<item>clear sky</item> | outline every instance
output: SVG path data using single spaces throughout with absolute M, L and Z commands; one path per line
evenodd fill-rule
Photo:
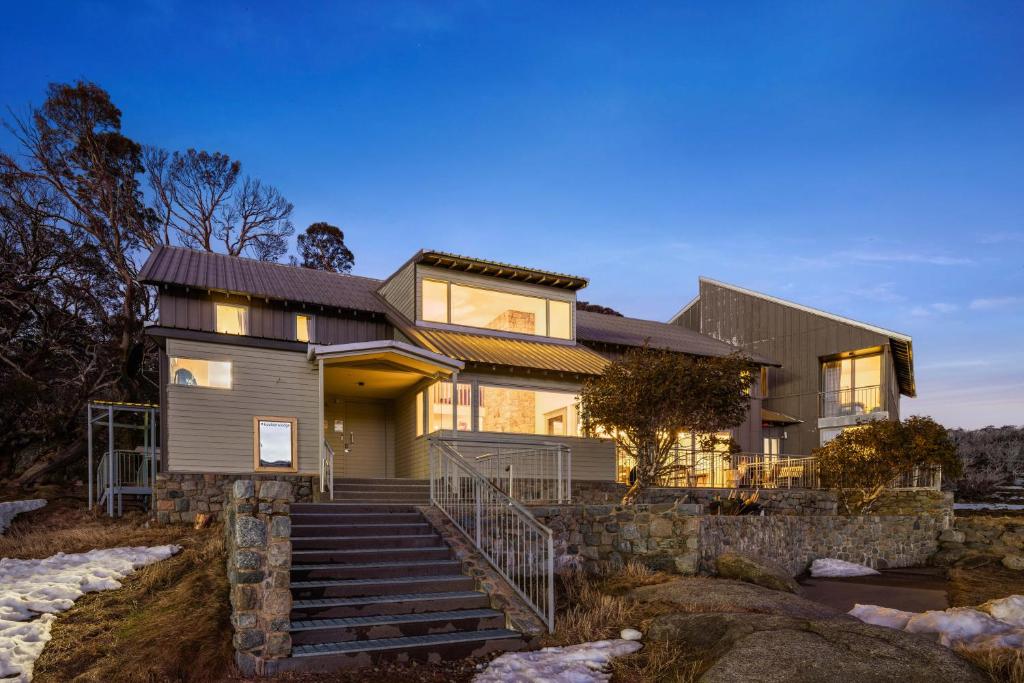
M 125 133 L 144 143 L 222 151 L 242 161 L 245 170 L 278 187 L 294 204 L 297 227 L 322 219 L 343 227 L 361 274 L 384 277 L 421 246 L 586 275 L 592 283 L 582 297 L 639 317 L 666 320 L 695 294 L 698 274 L 720 279 L 913 335 L 920 399 L 904 401 L 904 414 L 930 414 L 951 427 L 1024 422 L 1024 3 L 1016 1 L 690 2 L 365 2 L 329 3 L 205 1 L 60 2 L 7 2 L 0 36 L 0 103 L 19 111 L 42 100 L 46 83 L 87 78 L 107 88 L 124 113 Z

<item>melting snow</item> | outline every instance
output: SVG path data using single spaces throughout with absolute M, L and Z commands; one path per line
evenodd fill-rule
M 553 683 L 606 683 L 611 679 L 609 664 L 613 658 L 630 654 L 641 649 L 642 645 L 634 640 L 617 639 L 599 641 L 564 647 L 551 647 L 536 651 L 506 653 L 493 660 L 488 667 L 474 678 L 474 683 L 529 683 L 541 681 Z
M 817 578 L 842 577 L 853 577 L 880 574 L 877 570 L 863 565 L 832 558 L 814 560 L 811 566 L 810 571 L 811 576 Z
M 945 646 L 962 645 L 971 649 L 1008 648 L 1024 648 L 1024 596 L 1016 595 L 991 601 L 977 608 L 954 608 L 916 613 L 907 612 L 871 605 L 857 605 L 848 613 L 865 622 L 915 633 L 932 634 Z
M 50 629 L 56 613 L 67 610 L 85 593 L 120 588 L 120 580 L 131 574 L 138 568 L 169 557 L 180 550 L 180 546 L 167 545 L 154 547 L 130 547 L 94 550 L 86 553 L 72 554 L 59 553 L 45 559 L 26 560 L 0 559 L 0 678 L 12 677 L 20 683 L 31 681 L 33 665 L 50 637 Z
M 4 533 L 10 524 L 14 517 L 21 513 L 38 509 L 46 505 L 47 501 L 44 499 L 31 499 L 29 500 L 24 500 L 5 502 L 0 502 L 0 536 Z

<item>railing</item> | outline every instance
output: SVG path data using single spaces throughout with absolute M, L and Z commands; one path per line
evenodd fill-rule
M 820 488 L 820 483 L 817 459 L 813 457 L 792 457 L 779 455 L 753 454 L 733 455 L 737 476 L 737 486 L 745 488 L 758 488 L 775 489 L 784 488 L 813 489 Z
M 882 396 L 881 385 L 866 386 L 819 392 L 819 417 L 833 417 L 863 415 L 882 410 Z
M 152 493 L 152 485 L 155 472 L 154 459 L 149 453 L 133 450 L 115 450 L 111 460 L 108 451 L 104 453 L 96 468 L 96 486 L 97 504 L 104 503 L 109 495 L 125 494 L 148 495 Z M 123 501 L 118 497 L 118 514 L 120 514 Z
M 550 631 L 554 625 L 554 552 L 552 531 L 536 520 L 530 512 L 482 474 L 447 441 L 432 436 L 429 447 L 431 504 L 439 508 L 544 622 Z
M 937 465 L 931 466 L 917 467 L 899 476 L 887 485 L 887 489 L 898 490 L 911 490 L 918 489 L 941 490 L 942 474 L 941 466 Z
M 319 474 L 320 478 L 320 493 L 329 492 L 329 500 L 333 500 L 334 492 L 334 451 L 326 439 L 323 442 L 323 449 L 321 453 Z
M 572 472 L 571 448 L 563 444 L 533 444 L 525 442 L 493 444 L 460 439 L 452 445 L 461 455 L 478 444 L 483 444 L 487 451 L 472 458 L 475 468 L 508 496 L 521 502 L 541 502 L 564 503 L 571 502 Z

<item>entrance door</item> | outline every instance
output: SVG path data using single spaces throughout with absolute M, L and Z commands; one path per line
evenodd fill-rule
M 388 476 L 387 460 L 388 456 L 388 411 L 386 402 L 356 401 L 344 401 L 341 407 L 343 432 L 334 436 L 341 436 L 341 449 L 335 448 L 335 472 L 341 477 L 370 478 L 383 478 Z

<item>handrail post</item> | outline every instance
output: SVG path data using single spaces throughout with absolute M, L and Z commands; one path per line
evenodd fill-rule
M 478 483 L 474 482 L 475 514 L 475 541 L 478 548 L 481 546 L 481 517 L 482 503 L 481 499 L 482 493 L 479 489 Z

